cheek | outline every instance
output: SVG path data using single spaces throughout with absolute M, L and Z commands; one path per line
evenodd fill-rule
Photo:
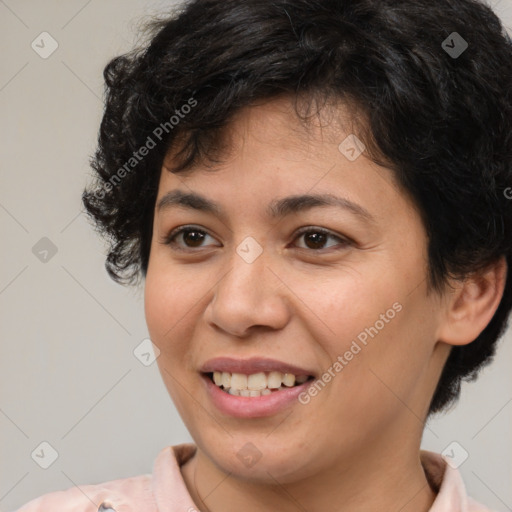
M 196 311 L 201 306 L 201 297 L 205 294 L 200 282 L 188 273 L 181 272 L 177 269 L 163 268 L 155 265 L 148 270 L 146 278 L 144 296 L 144 302 L 146 323 L 151 337 L 163 353 L 170 352 L 176 354 L 185 350 L 188 340 L 192 339 L 192 329 L 194 328 Z
M 370 305 L 367 311 L 346 320 L 343 324 L 339 323 L 340 332 L 344 332 L 336 345 L 329 348 L 333 362 L 341 354 L 343 367 L 336 375 L 332 391 L 336 397 L 337 413 L 349 410 L 353 412 L 354 425 L 364 426 L 369 420 L 369 414 L 378 421 L 368 428 L 378 428 L 378 424 L 383 424 L 401 414 L 409 414 L 409 409 L 420 414 L 424 407 L 422 397 L 427 395 L 429 365 L 434 338 L 434 323 L 424 315 L 424 309 L 429 307 L 421 300 L 408 298 L 393 302 L 393 298 L 383 294 L 380 299 L 368 299 Z M 336 414 L 332 414 L 333 421 L 336 421 Z
M 341 364 L 331 370 L 336 375 L 334 388 L 339 385 L 353 387 L 359 396 L 363 390 L 372 391 L 372 386 L 378 384 L 378 378 L 371 373 L 370 369 L 399 389 L 406 391 L 409 384 L 422 371 L 422 367 L 428 362 L 432 344 L 434 324 L 432 307 L 424 297 L 421 288 L 414 294 L 407 293 L 407 285 L 398 273 L 389 272 L 385 279 L 382 272 L 373 272 L 369 268 L 368 272 L 346 274 L 337 279 L 329 278 L 314 285 L 304 280 L 301 287 L 296 284 L 298 292 L 312 313 L 308 329 L 327 355 L 331 365 L 337 361 Z
M 194 280 L 188 277 L 189 273 L 166 261 L 156 247 L 156 251 L 152 248 L 151 256 L 145 283 L 144 297 L 145 301 L 145 311 L 148 324 L 157 328 L 163 323 L 167 323 L 167 329 L 177 322 L 183 309 L 187 307 L 189 298 L 194 292 Z
M 191 341 L 194 337 L 193 331 L 197 322 L 194 316 L 194 306 L 198 304 L 198 299 L 202 295 L 199 290 L 199 285 L 176 270 L 171 271 L 166 268 L 153 265 L 148 271 L 145 282 L 144 301 L 146 322 L 151 340 L 160 349 L 160 355 L 156 361 L 163 381 L 171 398 L 182 418 L 188 418 L 190 405 L 188 393 L 184 393 L 181 383 L 190 381 L 191 374 L 195 374 L 190 352 Z
M 384 331 L 393 321 L 399 315 L 393 307 L 399 296 L 399 290 L 393 287 L 392 283 L 383 280 L 381 276 L 373 276 L 369 270 L 364 272 L 342 272 L 337 275 L 327 276 L 320 280 L 312 280 L 306 277 L 299 288 L 300 281 L 295 279 L 295 290 L 300 298 L 314 315 L 310 315 L 312 320 L 308 327 L 318 325 L 318 340 L 323 340 L 331 358 L 341 355 L 350 347 L 352 341 L 361 334 L 360 339 L 364 342 L 365 336 L 369 337 L 365 330 L 378 322 L 379 331 Z M 388 313 L 385 319 L 389 323 L 381 325 L 380 315 Z

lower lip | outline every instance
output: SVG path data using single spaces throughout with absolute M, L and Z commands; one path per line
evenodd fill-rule
M 214 405 L 223 413 L 232 416 L 243 418 L 252 418 L 269 416 L 278 412 L 294 403 L 298 403 L 298 396 L 308 388 L 314 381 L 314 379 L 309 380 L 300 385 L 284 389 L 270 394 L 257 397 L 247 397 L 232 395 L 224 391 L 212 382 L 208 375 L 203 374 L 202 377 L 206 385 L 207 391 Z

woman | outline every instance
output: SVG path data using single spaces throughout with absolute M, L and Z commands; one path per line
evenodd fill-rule
M 512 43 L 492 10 L 475 0 L 370 0 L 352 1 L 274 0 L 198 0 L 187 3 L 170 18 L 152 24 L 148 46 L 112 60 L 104 71 L 108 95 L 93 167 L 98 179 L 82 195 L 87 212 L 112 243 L 106 265 L 111 278 L 128 285 L 144 278 L 146 319 L 162 378 L 195 443 L 163 448 L 150 474 L 48 494 L 30 502 L 20 512 L 47 510 L 185 511 L 278 510 L 458 512 L 488 510 L 467 495 L 457 467 L 463 448 L 454 444 L 442 455 L 419 449 L 426 418 L 458 400 L 461 380 L 472 378 L 492 357 L 512 306 L 512 206 L 509 199 L 512 185 Z

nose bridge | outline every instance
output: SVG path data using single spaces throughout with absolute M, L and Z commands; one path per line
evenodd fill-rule
M 264 293 L 267 279 L 265 267 L 269 264 L 269 251 L 264 249 L 262 245 L 256 241 L 253 237 L 246 237 L 236 248 L 231 257 L 231 270 L 229 274 L 228 273 L 230 288 L 233 287 L 240 292 L 244 294 L 249 293 L 253 295 Z
M 279 281 L 267 267 L 271 266 L 270 253 L 252 237 L 246 237 L 235 249 L 229 261 L 229 270 L 217 284 L 214 290 L 214 295 L 211 305 L 211 321 L 226 331 L 242 335 L 246 330 L 255 325 L 279 328 L 286 323 L 287 309 L 283 299 L 280 295 Z

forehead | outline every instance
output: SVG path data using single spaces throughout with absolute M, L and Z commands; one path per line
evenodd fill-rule
M 364 116 L 354 105 L 345 103 L 338 99 L 326 99 L 320 100 L 314 96 L 301 98 L 297 96 L 283 95 L 282 96 L 258 102 L 252 106 L 243 107 L 234 112 L 223 127 L 212 129 L 205 127 L 197 140 L 206 156 L 212 155 L 217 163 L 225 162 L 244 151 L 244 146 L 264 146 L 267 151 L 262 156 L 266 155 L 268 151 L 279 150 L 282 156 L 288 155 L 294 159 L 302 158 L 314 161 L 314 157 L 326 143 L 338 145 L 348 134 L 355 134 L 367 126 Z M 175 167 L 185 140 L 191 136 L 191 132 L 178 134 L 164 158 L 164 166 L 169 169 Z M 207 157 L 200 163 L 207 164 L 211 163 Z M 191 170 L 182 175 L 190 174 Z
M 321 201 L 335 203 L 341 194 L 346 206 L 368 219 L 372 217 L 370 210 L 379 204 L 385 207 L 386 199 L 396 202 L 396 195 L 402 193 L 396 185 L 393 174 L 389 169 L 379 166 L 367 157 L 367 151 L 357 155 L 364 146 L 353 130 L 360 125 L 360 119 L 354 119 L 354 111 L 341 104 L 325 104 L 320 109 L 316 103 L 299 106 L 299 115 L 308 116 L 305 123 L 297 114 L 294 101 L 286 97 L 238 110 L 212 147 L 216 161 L 200 161 L 184 171 L 172 173 L 177 152 L 182 148 L 178 143 L 167 153 L 162 170 L 158 196 L 155 206 L 157 211 L 171 205 L 192 201 L 203 210 L 218 213 L 221 206 L 205 198 L 215 196 L 219 203 L 238 203 L 243 210 L 258 204 L 271 219 L 278 211 L 293 209 L 293 200 L 279 203 L 274 198 L 288 196 L 310 196 L 307 201 Z M 356 158 L 345 150 L 356 142 Z M 191 197 L 193 192 L 200 193 L 201 197 Z M 179 199 L 176 193 L 177 187 L 181 189 Z M 173 198 L 168 194 L 174 189 Z M 372 207 L 361 206 L 365 202 Z

